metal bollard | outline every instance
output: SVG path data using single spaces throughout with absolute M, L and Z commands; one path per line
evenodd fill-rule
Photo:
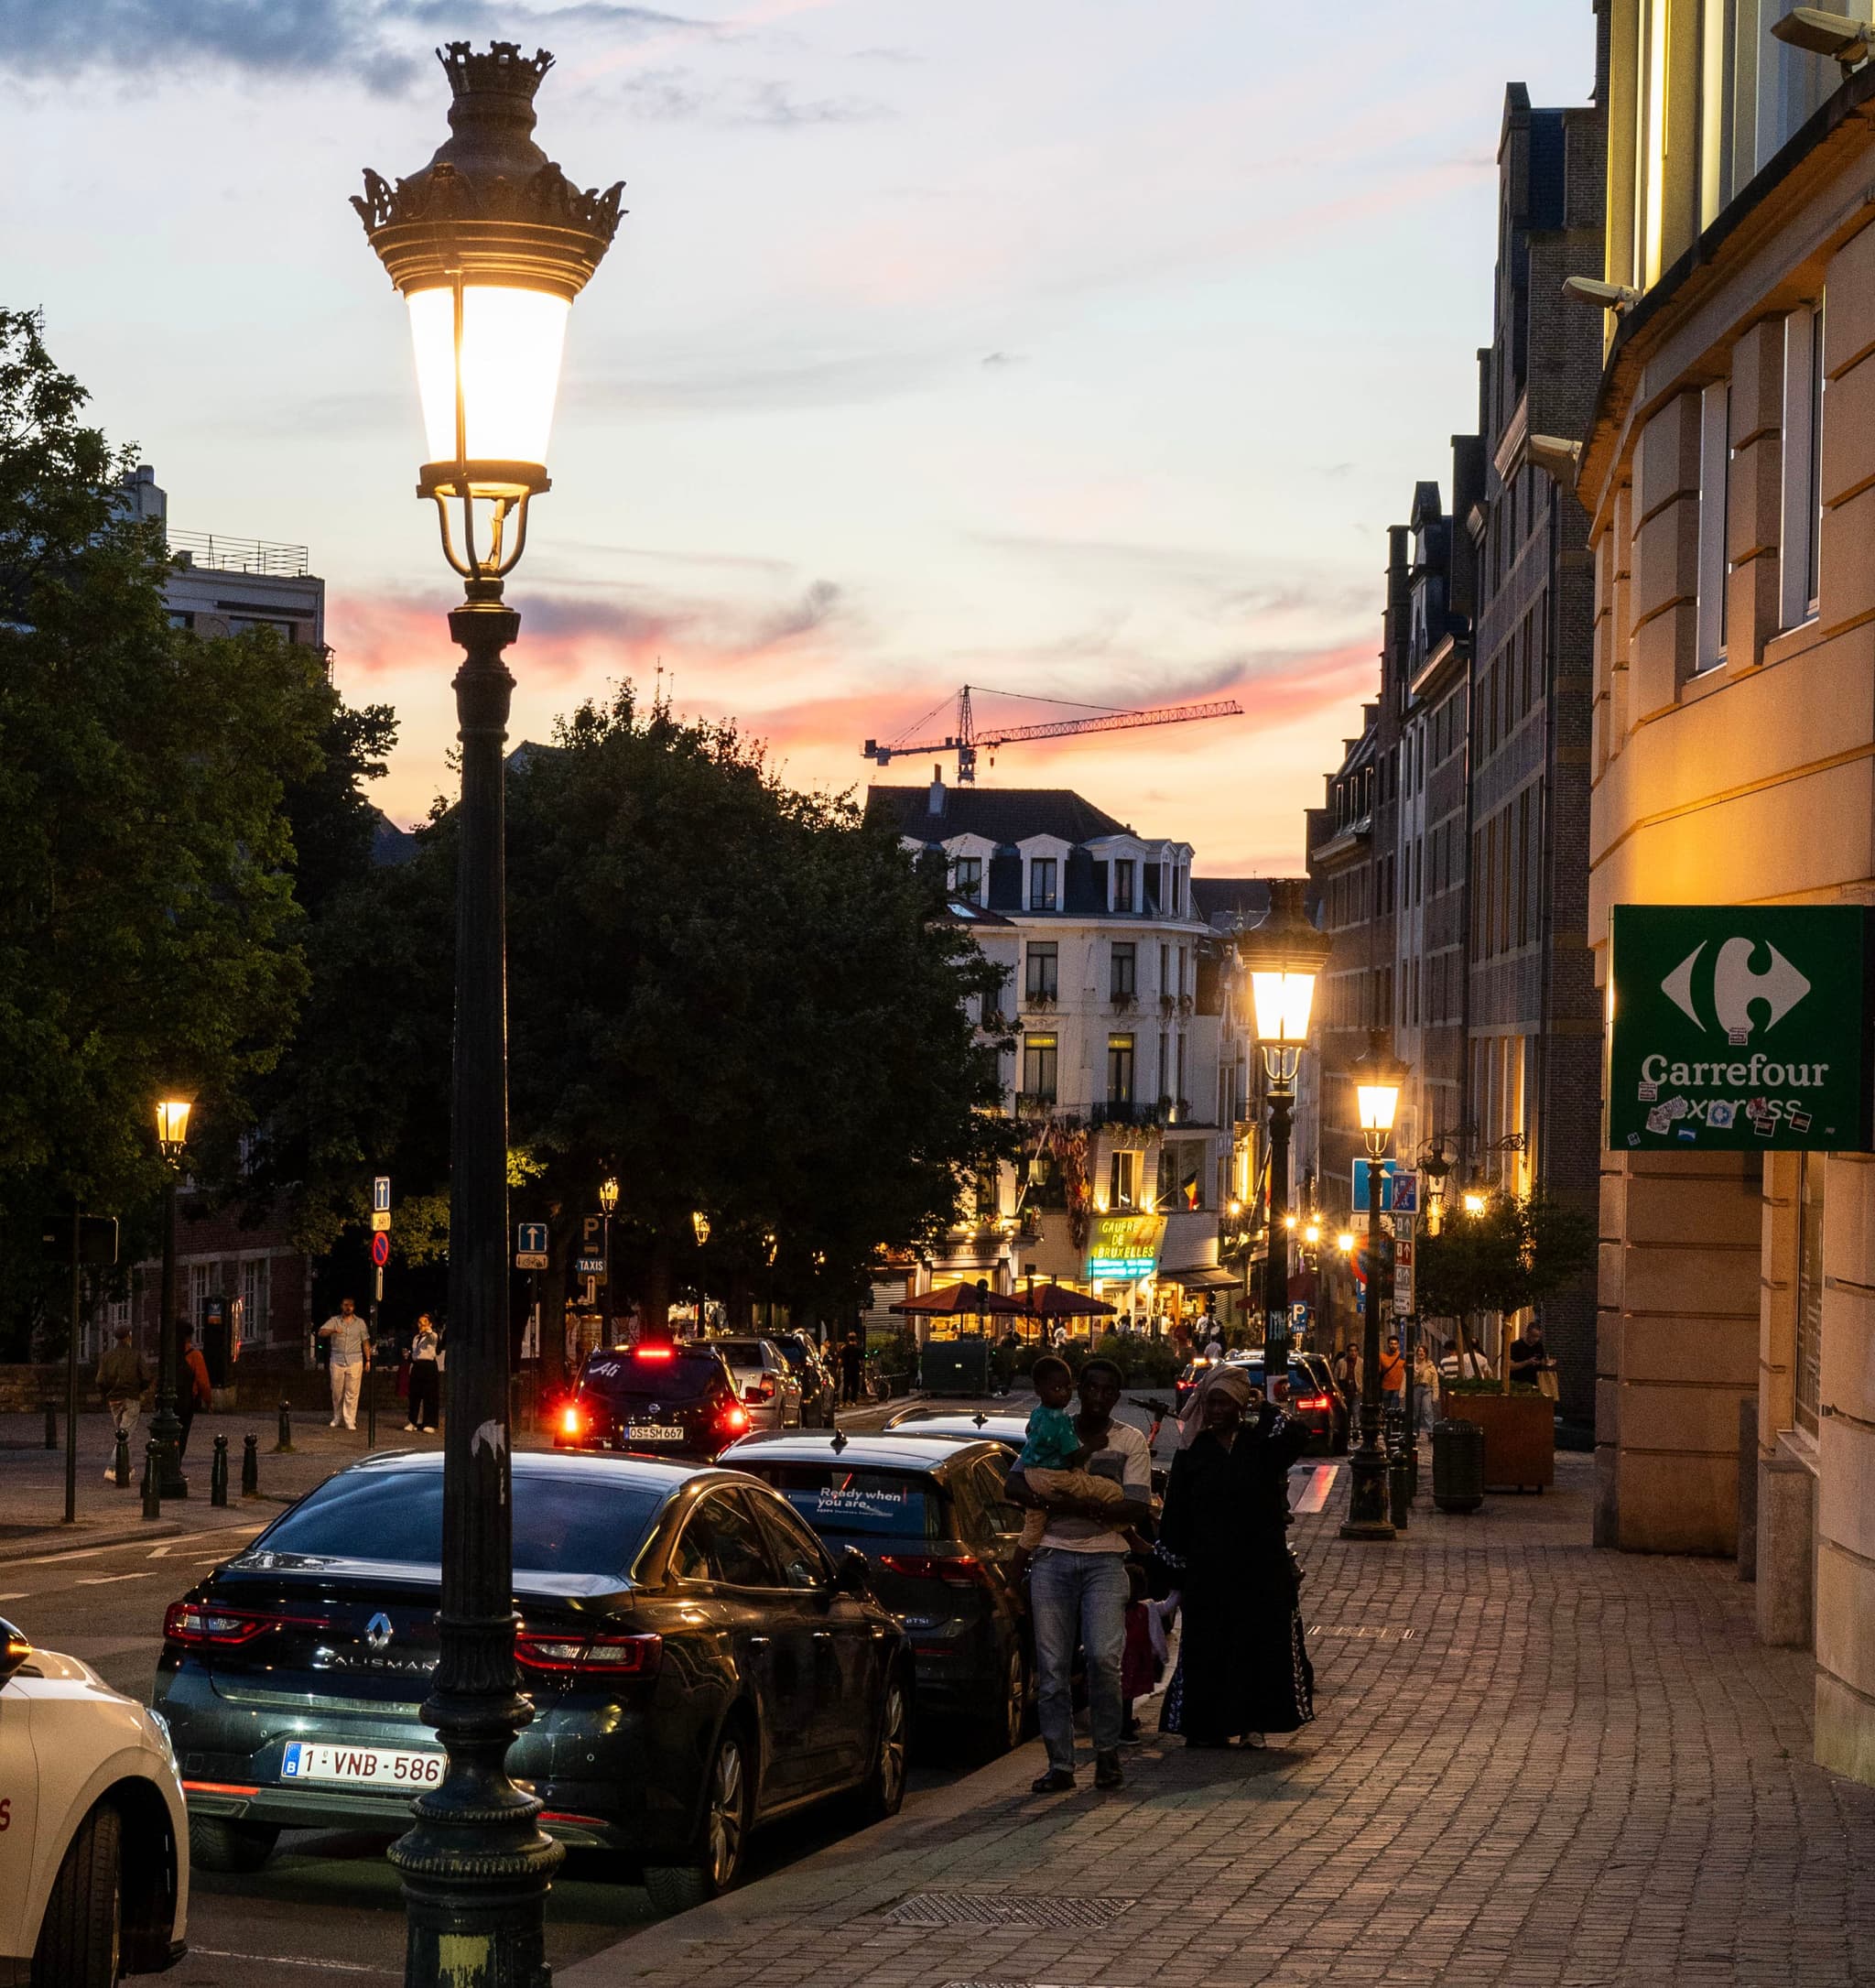
M 211 1506 L 225 1507 L 228 1503 L 228 1440 L 225 1434 L 219 1433 L 214 1437 L 211 1475 Z
M 242 1469 L 241 1493 L 244 1499 L 259 1497 L 259 1483 L 257 1437 L 250 1432 L 244 1436 Z
M 129 1444 L 127 1431 L 120 1428 L 115 1433 L 114 1466 L 114 1484 L 117 1489 L 128 1488 L 130 1480 Z
M 362 1377 L 362 1388 L 365 1398 L 366 1417 L 366 1438 L 365 1446 L 368 1450 L 376 1448 L 376 1393 L 374 1383 L 376 1369 L 368 1363 Z
M 289 1399 L 283 1397 L 279 1404 L 278 1416 L 278 1439 L 275 1447 L 275 1453 L 291 1453 L 295 1450 L 292 1437 L 291 1411 Z
M 55 1450 L 59 1446 L 57 1414 L 55 1406 L 49 1401 L 44 1407 L 45 1421 L 43 1447 L 49 1450 Z
M 146 1520 L 160 1519 L 161 1505 L 157 1460 L 158 1444 L 152 1438 L 146 1444 L 145 1466 L 142 1487 L 142 1516 Z
M 1408 1460 L 1403 1451 L 1395 1450 L 1389 1462 L 1390 1518 L 1396 1531 L 1404 1531 L 1409 1525 L 1412 1498 Z

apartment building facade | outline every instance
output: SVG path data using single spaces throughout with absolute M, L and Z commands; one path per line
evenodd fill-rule
M 1599 987 L 1609 990 L 1612 913 L 1635 905 L 1866 906 L 1875 899 L 1875 70 L 1848 72 L 1771 35 L 1790 9 L 1746 3 L 1670 9 L 1658 0 L 1604 0 L 1609 164 L 1604 278 L 1620 290 L 1577 483 L 1597 570 L 1588 929 Z M 1671 1150 L 1609 1150 L 1603 1158 L 1598 1440 L 1600 1539 L 1637 1550 L 1741 1551 L 1766 1639 L 1814 1649 L 1816 1759 L 1870 1783 L 1875 1776 L 1875 1158 L 1859 1150 L 1703 1150 L 1696 1138 Z

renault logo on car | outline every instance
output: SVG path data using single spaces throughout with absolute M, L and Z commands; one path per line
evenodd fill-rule
M 366 1626 L 366 1637 L 370 1646 L 374 1651 L 382 1651 L 391 1640 L 394 1633 L 392 1624 L 387 1615 L 381 1612 L 371 1617 Z

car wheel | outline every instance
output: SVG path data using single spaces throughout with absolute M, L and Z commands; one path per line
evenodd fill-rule
M 66 1852 L 56 1877 L 34 1954 L 29 1980 L 33 1988 L 115 1988 L 119 1977 L 122 1912 L 121 1820 L 116 1809 L 102 1803 L 86 1815 Z
M 909 1691 L 903 1672 L 895 1670 L 887 1679 L 872 1765 L 860 1793 L 860 1809 L 866 1821 L 881 1820 L 898 1813 L 905 1792 L 910 1720 Z
M 747 1748 L 742 1734 L 732 1727 L 721 1735 L 711 1767 L 697 1862 L 679 1866 L 648 1866 L 644 1873 L 645 1887 L 658 1911 L 668 1915 L 694 1908 L 731 1889 L 740 1876 L 748 1827 L 750 1798 Z
M 986 1715 L 980 1722 L 984 1749 L 992 1758 L 1010 1752 L 1021 1743 L 1027 1714 L 1026 1672 L 1019 1643 L 1010 1648 L 1003 1678 L 1001 1702 L 996 1711 Z
M 193 1866 L 213 1873 L 244 1874 L 257 1871 L 266 1863 L 277 1841 L 279 1830 L 276 1825 L 238 1822 L 228 1819 L 190 1815 L 189 1822 L 190 1855 Z

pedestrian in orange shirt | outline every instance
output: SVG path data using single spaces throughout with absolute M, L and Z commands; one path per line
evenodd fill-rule
M 178 1326 L 179 1363 L 177 1412 L 181 1425 L 178 1456 L 186 1456 L 192 1422 L 199 1408 L 211 1405 L 211 1385 L 203 1354 L 193 1342 L 193 1328 L 185 1321 Z

